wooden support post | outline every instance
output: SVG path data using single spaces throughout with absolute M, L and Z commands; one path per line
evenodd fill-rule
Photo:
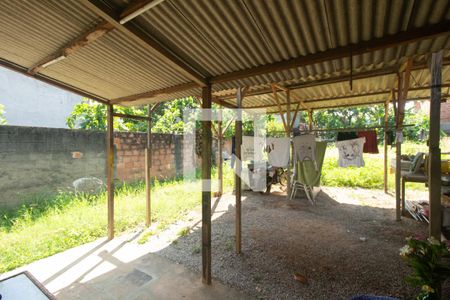
M 211 165 L 212 143 L 211 120 L 211 115 L 204 110 L 210 111 L 211 107 L 212 95 L 211 85 L 208 85 L 202 88 L 202 116 L 203 114 L 202 123 L 203 132 L 202 135 L 202 270 L 203 282 L 207 284 L 211 284 Z M 204 117 L 209 116 L 209 119 Z
M 236 213 L 236 223 L 235 234 L 236 238 L 235 243 L 236 253 L 239 254 L 241 253 L 241 194 L 242 190 L 241 183 L 242 161 L 241 151 L 242 141 L 242 113 L 241 109 L 242 105 L 242 89 L 239 87 L 237 91 L 237 113 L 235 127 L 235 146 L 236 164 L 235 187 L 235 191 L 236 201 L 235 205 Z
M 223 152 L 222 146 L 223 140 L 222 123 L 221 116 L 222 118 L 222 113 L 220 110 L 220 119 L 218 122 L 218 130 L 217 128 L 218 134 L 218 181 L 219 179 L 218 186 L 218 192 L 219 196 L 222 196 L 223 192 L 223 157 L 222 150 Z
M 151 224 L 151 166 L 152 152 L 151 135 L 152 137 L 151 130 L 152 125 L 151 116 L 151 107 L 152 106 L 148 105 L 148 109 L 147 132 L 147 141 L 145 155 L 145 174 L 146 196 L 146 225 L 148 228 Z
M 310 109 L 308 109 L 308 113 L 309 125 L 309 129 L 310 131 L 313 130 L 313 111 Z
M 107 135 L 106 148 L 107 152 L 106 171 L 107 191 L 108 231 L 108 239 L 110 240 L 114 238 L 114 143 L 113 114 L 113 105 L 109 104 L 107 106 Z
M 398 80 L 397 107 L 396 112 L 396 158 L 395 181 L 395 185 L 396 207 L 396 220 L 399 221 L 401 220 L 401 143 L 398 139 L 399 135 L 402 131 L 401 124 L 399 123 L 400 117 L 400 107 L 402 104 L 401 76 Z
M 287 103 L 286 104 L 286 123 L 289 125 L 286 127 L 285 136 L 288 137 L 290 140 L 292 128 L 291 125 L 291 105 L 290 90 L 286 90 Z M 289 148 L 289 161 L 287 171 L 287 200 L 291 199 L 290 198 L 291 190 L 291 168 L 293 163 L 292 156 L 292 152 L 291 146 Z M 292 145 L 291 144 L 289 141 L 289 145 Z
M 402 67 L 402 69 L 398 76 L 397 84 L 398 84 L 397 94 L 396 124 L 397 136 L 401 135 L 401 139 L 400 142 L 397 138 L 396 148 L 397 146 L 396 153 L 396 218 L 398 221 L 401 220 L 401 214 L 406 215 L 405 198 L 406 198 L 401 192 L 401 146 L 403 138 L 403 124 L 405 112 L 405 107 L 407 96 L 409 89 L 410 78 L 412 65 L 412 59 L 408 59 Z
M 385 193 L 388 193 L 388 139 L 387 132 L 389 124 L 388 123 L 388 116 L 389 102 L 387 101 L 386 100 L 384 108 L 385 112 L 384 119 L 384 189 Z
M 431 90 L 430 113 L 429 142 L 429 168 L 428 173 L 429 195 L 430 212 L 429 227 L 429 235 L 439 240 L 441 239 L 441 226 L 442 220 L 441 195 L 441 151 L 439 147 L 440 135 L 440 118 L 441 96 L 442 68 L 442 51 L 432 54 L 431 63 Z

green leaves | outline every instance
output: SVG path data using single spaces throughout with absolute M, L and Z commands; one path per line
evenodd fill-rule
M 4 105 L 0 104 L 0 125 L 5 125 L 7 124 L 6 119 L 4 116 Z
M 405 260 L 408 265 L 413 269 L 414 273 L 410 276 L 406 278 L 406 281 L 412 285 L 421 287 L 422 291 L 418 296 L 417 299 L 440 299 L 440 292 L 442 283 L 450 277 L 450 252 L 445 243 L 442 243 L 433 238 L 423 240 L 408 238 L 407 241 L 407 245 L 401 249 L 400 254 Z

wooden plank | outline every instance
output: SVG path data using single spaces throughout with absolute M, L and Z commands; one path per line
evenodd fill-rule
M 389 124 L 388 125 L 388 120 L 389 114 L 388 116 L 389 108 L 389 101 L 388 99 L 385 103 L 384 109 L 385 113 L 384 118 L 384 189 L 385 193 L 388 193 L 388 141 L 387 132 Z
M 187 82 L 189 83 L 185 83 L 174 86 L 169 87 L 156 90 L 149 91 L 142 93 L 126 96 L 114 99 L 111 100 L 111 103 L 117 104 L 149 98 L 149 99 L 153 98 L 157 96 L 166 95 L 173 93 L 184 91 L 199 87 L 198 83 L 192 82 Z
M 304 99 L 295 101 L 291 101 L 291 104 L 297 104 L 303 101 L 304 105 L 303 108 L 307 110 L 307 109 L 311 108 L 311 104 L 316 104 L 322 102 L 327 103 L 334 100 L 347 99 L 363 97 L 374 96 L 380 95 L 381 96 L 385 95 L 389 96 L 393 89 L 388 89 L 388 90 L 372 92 L 360 93 L 351 94 L 347 95 L 341 95 L 333 97 L 320 98 L 316 99 Z M 278 104 L 263 104 L 265 105 L 260 105 L 245 107 L 248 108 L 266 108 L 277 107 Z M 412 91 L 426 90 L 431 88 L 430 86 L 424 86 L 420 87 L 416 87 L 410 88 L 407 90 Z M 450 84 L 442 84 L 442 87 L 450 87 Z M 380 100 L 375 103 L 384 103 L 386 100 Z M 359 104 L 350 104 L 347 106 L 356 106 Z M 412 100 L 418 99 L 422 99 L 424 97 L 419 97 Z M 314 108 L 317 109 L 323 109 L 322 107 L 320 108 Z M 394 89 L 394 91 L 398 91 L 398 89 Z M 368 103 L 372 104 L 373 102 Z M 284 105 L 282 103 L 279 104 Z
M 29 74 L 33 75 L 37 73 L 43 69 L 45 65 L 55 62 L 60 58 L 62 59 L 71 55 L 80 49 L 97 40 L 104 35 L 111 31 L 114 27 L 109 23 L 105 21 L 103 21 L 96 26 L 70 42 L 60 49 L 54 53 L 48 56 L 42 60 L 30 67 L 28 71 Z
M 309 130 L 312 131 L 313 129 L 313 110 L 308 110 L 308 116 L 309 126 Z
M 297 107 L 296 107 L 294 115 L 290 125 L 291 131 L 294 126 L 295 121 L 297 117 L 298 112 L 300 107 L 301 102 L 300 101 L 297 105 Z
M 176 55 L 174 51 L 168 47 L 160 40 L 148 32 L 144 32 L 141 27 L 137 26 L 131 22 L 124 24 L 120 24 L 120 15 L 100 0 L 78 0 L 94 13 L 114 26 L 114 28 L 120 31 L 128 37 L 133 40 L 145 49 L 151 51 L 152 54 L 155 54 L 155 58 L 169 65 L 188 78 L 203 87 L 207 85 L 206 77 L 202 74 L 206 74 L 204 70 L 197 70 L 199 66 L 194 67 L 189 63 L 183 60 L 180 56 Z
M 146 150 L 145 153 L 145 174 L 146 196 L 146 225 L 147 227 L 151 226 L 151 173 L 152 161 L 151 163 L 152 157 L 152 145 L 151 141 L 152 133 L 151 134 L 152 125 L 151 114 L 152 110 L 151 105 L 148 105 L 147 130 Z
M 274 98 L 276 101 L 277 106 L 280 114 L 280 116 L 282 120 L 285 131 L 287 131 L 288 130 L 287 125 L 287 123 L 285 119 L 283 113 L 282 115 L 282 110 L 280 101 L 278 97 L 277 91 L 277 87 L 274 85 L 272 85 L 272 89 Z M 256 107 L 259 108 L 261 107 Z
M 203 282 L 209 285 L 211 284 L 211 166 L 212 144 L 211 119 L 210 117 L 209 120 L 201 120 L 203 130 L 202 135 L 202 274 Z M 211 110 L 212 96 L 211 85 L 202 88 L 202 110 Z
M 402 79 L 399 75 L 398 80 L 398 90 L 397 94 L 398 94 L 397 100 L 396 119 L 396 158 L 395 181 L 395 188 L 396 210 L 396 220 L 399 221 L 401 220 L 401 142 L 397 140 L 398 133 L 403 131 L 400 123 L 400 106 L 405 104 L 401 98 L 403 94 L 401 90 L 402 86 L 401 81 L 402 83 Z
M 302 89 L 331 84 L 345 82 L 349 81 L 351 79 L 354 81 L 362 79 L 365 79 L 390 75 L 394 75 L 398 73 L 399 67 L 389 67 L 385 68 L 361 72 L 355 73 L 354 72 L 352 76 L 348 75 L 341 75 L 315 80 L 288 85 L 284 86 L 291 90 L 300 90 Z M 247 96 L 264 95 L 272 92 L 272 88 L 270 87 L 268 88 L 264 88 L 253 90 L 249 90 L 246 95 Z M 426 69 L 429 67 L 425 64 L 416 64 L 410 70 L 421 70 Z M 236 98 L 234 94 L 229 95 L 220 97 L 221 100 L 227 100 Z M 450 64 L 450 60 L 445 61 L 444 65 Z
M 107 161 L 106 163 L 107 169 L 106 171 L 107 195 L 108 235 L 108 239 L 110 240 L 114 238 L 114 143 L 113 112 L 113 105 L 107 105 L 107 133 L 106 135 L 107 139 L 106 143 Z
M 289 124 L 285 129 L 286 129 L 285 134 L 286 137 L 290 139 L 291 135 L 292 127 L 290 126 L 291 124 L 291 112 L 290 105 L 291 105 L 290 101 L 291 99 L 290 94 L 290 90 L 286 90 L 287 103 L 286 116 L 287 118 L 286 123 Z M 290 199 L 291 189 L 292 189 L 291 184 L 291 170 L 293 161 L 292 158 L 292 154 L 293 152 L 291 148 L 291 143 L 289 143 L 289 162 L 287 168 L 287 190 L 286 199 L 288 200 Z
M 235 127 L 235 150 L 236 160 L 235 191 L 235 196 L 236 200 L 235 205 L 235 249 L 237 254 L 241 254 L 241 204 L 242 184 L 241 180 L 242 164 L 242 157 L 241 153 L 242 141 L 242 113 L 241 109 L 243 97 L 241 88 L 238 88 L 236 98 L 237 96 L 237 107 L 238 105 Z
M 218 190 L 219 196 L 222 196 L 223 192 L 223 156 L 222 151 L 223 151 L 222 147 L 223 139 L 222 126 L 222 122 L 220 119 L 218 122 L 218 129 L 217 127 L 218 135 L 218 185 Z M 221 111 L 220 114 L 222 114 Z
M 440 36 L 450 34 L 450 21 L 445 21 L 441 23 L 425 27 L 412 29 L 407 31 L 403 31 L 396 34 L 361 42 L 357 44 L 352 44 L 323 51 L 291 59 L 255 67 L 243 70 L 236 71 L 212 77 L 210 82 L 214 84 L 238 80 L 260 75 L 311 65 L 319 63 L 348 57 L 350 52 L 355 56 L 374 51 L 394 47 L 426 39 L 434 38 Z
M 131 119 L 145 121 L 147 121 L 149 117 L 145 116 L 141 116 L 125 114 L 121 113 L 113 113 L 113 116 L 116 117 Z
M 429 228 L 429 235 L 441 241 L 442 208 L 441 205 L 441 151 L 439 147 L 440 135 L 440 120 L 441 98 L 442 68 L 442 60 L 443 52 L 432 53 L 431 62 L 431 87 L 430 116 L 429 139 L 429 167 L 428 174 L 429 196 L 430 209 Z
M 165 0 L 135 0 L 130 3 L 125 10 L 123 10 L 119 17 L 121 25 L 122 24 L 123 24 L 142 14 L 153 7 L 163 2 Z
M 77 94 L 83 97 L 86 97 L 103 104 L 108 104 L 109 100 L 105 98 L 100 96 L 83 90 L 55 79 L 49 77 L 38 73 L 33 75 L 28 73 L 28 69 L 24 67 L 18 65 L 12 62 L 0 58 L 0 66 L 4 67 L 8 69 L 19 73 L 28 77 L 32 78 L 61 89 Z

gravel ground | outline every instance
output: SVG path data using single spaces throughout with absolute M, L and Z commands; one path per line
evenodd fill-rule
M 265 299 L 348 299 L 355 295 L 368 294 L 391 296 L 402 298 L 411 298 L 415 292 L 404 282 L 404 277 L 409 273 L 409 269 L 399 257 L 399 248 L 403 246 L 405 237 L 419 234 L 426 235 L 427 225 L 405 218 L 400 222 L 395 222 L 394 198 L 380 191 L 359 189 L 333 188 L 323 188 L 318 197 L 317 205 L 312 207 L 303 197 L 289 202 L 281 193 L 262 195 L 257 193 L 245 192 L 242 205 L 242 254 L 238 255 L 234 253 L 234 196 L 229 194 L 213 202 L 212 245 L 212 272 L 214 279 L 239 289 L 256 298 Z M 190 234 L 179 238 L 174 242 L 157 253 L 197 271 L 201 270 L 201 232 L 198 221 L 201 215 L 197 210 L 197 216 L 190 219 L 193 228 Z M 307 285 L 294 279 L 294 273 L 307 277 Z M 427 197 L 424 192 L 413 192 L 410 197 L 417 199 Z

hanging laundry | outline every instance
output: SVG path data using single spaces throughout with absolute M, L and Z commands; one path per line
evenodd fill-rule
M 337 137 L 337 141 L 341 141 L 355 139 L 359 137 L 355 131 L 348 131 L 346 132 L 338 132 Z
M 249 160 L 258 161 L 262 161 L 263 159 L 263 151 L 265 147 L 265 142 L 264 138 L 259 137 L 247 136 L 243 136 L 242 141 L 241 153 L 242 161 Z
M 308 135 L 303 135 L 295 137 L 294 138 L 293 142 L 294 146 L 294 166 L 297 161 L 302 161 L 309 160 L 314 162 L 316 161 L 315 154 L 315 149 L 316 145 L 315 136 L 311 134 L 306 134 Z
M 363 152 L 363 147 L 365 142 L 365 138 L 363 136 L 362 138 L 352 139 L 353 140 L 337 141 L 336 146 L 339 151 L 339 156 L 338 163 L 339 167 L 347 167 L 349 166 L 362 167 L 365 165 L 362 154 Z
M 388 130 L 384 133 L 387 135 L 387 143 L 388 145 L 392 145 L 395 140 L 395 136 L 393 130 Z
M 290 146 L 290 139 L 286 137 L 284 138 L 276 138 L 270 137 L 266 139 L 266 144 L 265 151 L 267 152 L 268 156 L 269 163 L 274 167 L 284 167 L 288 166 L 289 162 Z
M 363 151 L 365 153 L 374 153 L 378 154 L 379 152 L 377 142 L 377 132 L 374 130 L 370 130 L 368 131 L 362 131 L 358 132 L 358 137 L 365 137 L 366 141 L 364 144 Z

